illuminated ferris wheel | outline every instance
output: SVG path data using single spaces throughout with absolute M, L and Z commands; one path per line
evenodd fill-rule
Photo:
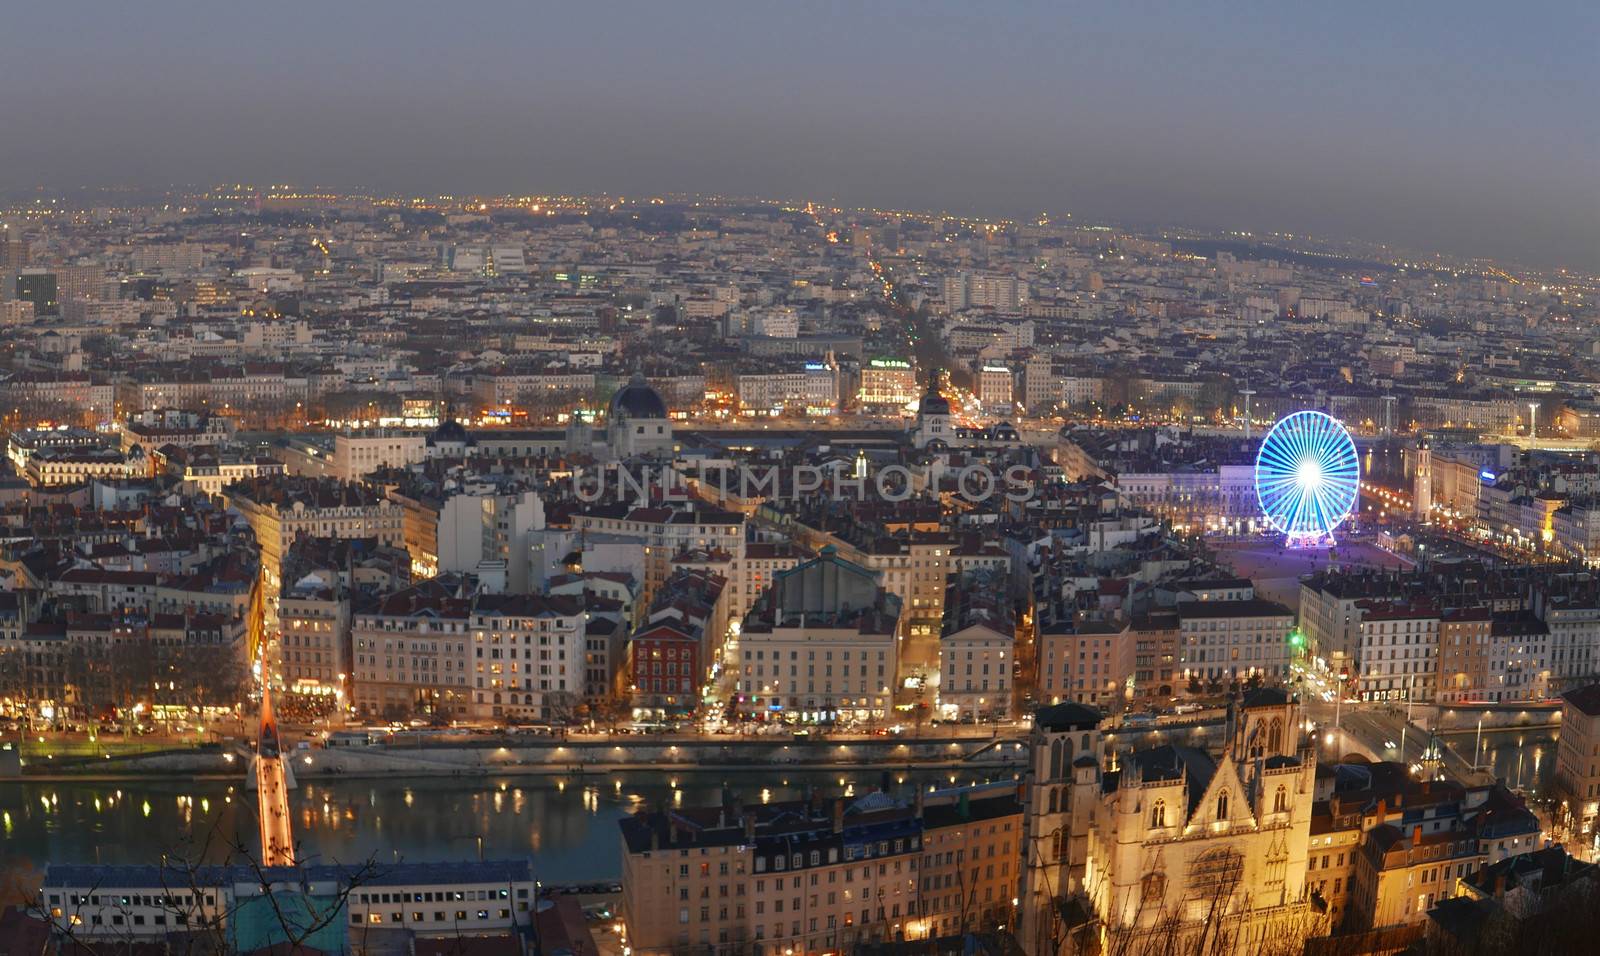
M 1280 419 L 1262 440 L 1256 464 L 1255 476 L 1258 501 L 1267 520 L 1293 543 L 1309 543 L 1328 538 L 1353 510 L 1358 496 L 1359 462 L 1355 445 L 1346 429 L 1333 417 L 1318 411 L 1300 411 Z

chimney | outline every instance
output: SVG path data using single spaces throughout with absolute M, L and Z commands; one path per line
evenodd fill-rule
M 832 810 L 832 832 L 836 834 L 841 833 L 843 828 L 844 806 L 844 802 L 843 798 L 835 798 Z
M 918 821 L 923 819 L 925 806 L 925 791 L 918 787 L 916 791 L 914 805 L 915 817 Z
M 745 836 L 745 843 L 748 845 L 753 845 L 755 841 L 756 818 L 754 812 L 746 812 L 743 817 L 743 821 Z
M 1417 824 L 1413 827 L 1411 839 L 1411 845 L 1414 847 L 1420 844 L 1422 835 L 1422 828 L 1420 824 Z

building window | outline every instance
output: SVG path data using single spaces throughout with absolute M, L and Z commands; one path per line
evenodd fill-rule
M 1151 828 L 1162 828 L 1166 826 L 1166 822 L 1165 815 L 1166 809 L 1164 801 L 1159 800 L 1154 803 L 1151 813 Z

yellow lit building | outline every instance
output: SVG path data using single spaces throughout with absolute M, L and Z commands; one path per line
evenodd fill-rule
M 857 799 L 812 800 L 747 806 L 729 794 L 723 806 L 642 813 L 621 820 L 624 865 L 622 915 L 629 945 L 638 956 L 687 952 L 763 955 L 846 951 L 859 943 L 924 938 L 1011 927 L 1014 917 L 1022 836 L 1022 808 L 1013 785 L 989 786 L 925 794 L 905 802 L 878 791 Z

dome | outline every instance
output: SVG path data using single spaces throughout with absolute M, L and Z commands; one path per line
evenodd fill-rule
M 636 373 L 627 385 L 617 391 L 611 401 L 609 408 L 611 419 L 616 420 L 632 418 L 637 419 L 664 419 L 668 417 L 666 405 L 656 390 L 647 383 L 642 375 Z
M 464 444 L 468 442 L 468 435 L 463 425 L 459 422 L 452 418 L 445 421 L 436 428 L 430 437 L 431 441 L 435 444 L 450 443 L 460 443 Z
M 939 393 L 936 383 L 930 382 L 928 390 L 921 400 L 919 406 L 919 415 L 927 414 L 948 415 L 952 412 L 949 401 Z

